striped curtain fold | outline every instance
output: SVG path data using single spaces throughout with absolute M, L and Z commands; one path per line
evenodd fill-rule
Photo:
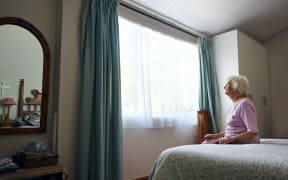
M 218 132 L 219 128 L 218 127 L 218 123 L 216 119 L 217 115 L 216 116 L 217 95 L 218 95 L 217 88 L 217 84 L 215 72 L 215 65 L 214 67 L 212 60 L 211 43 L 208 38 L 203 37 L 199 37 L 197 41 L 199 50 L 199 54 L 200 76 L 200 83 L 199 102 L 199 106 L 200 110 L 203 109 L 209 111 L 211 115 L 213 130 L 214 132 Z
M 118 0 L 83 0 L 82 8 L 81 35 L 81 55 L 80 59 L 81 79 L 81 91 L 79 124 L 77 170 L 77 179 L 106 180 L 118 180 L 122 179 L 122 131 L 121 108 L 120 65 L 118 17 Z

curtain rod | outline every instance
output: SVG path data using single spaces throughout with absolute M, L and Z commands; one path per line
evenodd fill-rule
M 161 18 L 157 17 L 153 15 L 152 14 L 152 13 L 147 12 L 142 9 L 139 8 L 134 5 L 129 4 L 126 2 L 120 1 L 120 5 L 124 7 L 134 11 L 143 15 L 159 22 L 169 26 L 178 30 L 192 36 L 196 38 L 197 38 L 201 35 L 197 35 L 196 33 L 188 32 L 190 31 L 186 30 L 185 29 L 178 26 L 172 23 L 167 21 L 168 20 L 164 20 Z

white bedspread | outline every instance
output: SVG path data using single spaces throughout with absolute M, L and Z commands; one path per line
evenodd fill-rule
M 218 180 L 288 180 L 288 140 L 284 139 L 261 139 L 261 144 L 241 144 L 220 145 L 216 144 L 186 145 L 167 149 L 161 153 L 156 161 L 149 177 L 150 180 L 209 180 L 209 179 Z

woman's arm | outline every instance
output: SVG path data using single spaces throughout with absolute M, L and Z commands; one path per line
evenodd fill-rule
M 239 135 L 228 138 L 223 139 L 219 141 L 219 144 L 223 144 L 236 143 L 238 141 L 244 141 L 249 139 L 252 138 L 258 134 L 257 132 L 245 132 L 243 133 L 242 133 Z
M 207 134 L 204 136 L 204 140 L 216 139 L 222 137 L 224 137 L 225 132 L 224 131 L 219 133 L 213 134 Z

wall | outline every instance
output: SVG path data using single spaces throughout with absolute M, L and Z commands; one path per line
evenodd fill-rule
M 248 78 L 250 83 L 249 92 L 253 97 L 253 102 L 256 107 L 257 111 L 257 118 L 260 137 L 264 138 L 268 138 L 272 136 L 271 129 L 271 123 L 270 100 L 269 83 L 268 63 L 267 48 L 242 32 L 238 31 L 237 36 L 238 36 L 239 58 L 239 72 L 244 75 Z
M 288 138 L 288 131 L 287 108 L 288 96 L 287 94 L 288 90 L 288 86 L 287 79 L 288 73 L 287 69 L 288 65 L 288 28 L 279 33 L 274 36 L 267 41 L 265 43 L 268 49 L 268 55 L 270 71 L 270 86 L 271 102 L 272 120 L 273 118 L 272 125 L 272 131 L 273 137 L 280 138 Z
M 63 0 L 62 8 L 61 39 L 61 47 L 60 52 L 61 56 L 60 69 L 59 94 L 58 117 L 58 140 L 57 144 L 61 162 L 64 164 L 69 174 L 69 180 L 75 179 L 76 169 L 76 164 L 77 134 L 77 122 L 81 122 L 81 118 L 79 116 L 79 107 L 78 103 L 79 99 L 79 78 L 80 74 L 79 70 L 80 62 L 79 57 L 80 59 L 80 15 L 82 0 Z
M 191 127 L 168 128 L 153 129 L 133 128 L 134 129 L 127 128 L 123 129 L 123 180 L 129 180 L 149 175 L 151 169 L 156 158 L 159 156 L 160 152 L 169 147 L 173 147 L 179 145 L 194 144 L 196 141 L 195 126 L 189 126 Z
M 232 103 L 229 98 L 225 94 L 225 92 L 224 87 L 227 81 L 227 75 L 230 75 L 239 74 L 238 63 L 238 55 L 237 34 L 237 30 L 233 30 L 235 31 L 232 31 L 215 36 L 212 38 L 213 52 L 213 58 L 216 69 L 217 78 L 217 82 L 219 87 L 219 103 L 220 103 L 217 107 L 217 117 L 221 122 L 221 126 L 222 130 L 223 130 L 226 124 L 226 120 L 225 119 L 227 112 L 228 108 L 232 105 Z
M 48 42 L 50 48 L 51 54 L 51 61 L 50 66 L 51 70 L 50 77 L 51 80 L 50 85 L 49 107 L 48 126 L 48 132 L 46 133 L 34 135 L 1 135 L 0 138 L 1 149 L 0 152 L 0 157 L 5 157 L 10 156 L 17 151 L 22 150 L 23 144 L 28 142 L 40 140 L 46 140 L 50 142 L 50 146 L 52 143 L 51 138 L 52 140 L 53 133 L 48 133 L 53 130 L 53 120 L 51 114 L 52 114 L 53 96 L 53 79 L 55 78 L 53 75 L 54 60 L 55 32 L 55 28 L 57 12 L 57 0 L 27 0 L 23 1 L 13 0 L 0 0 L 0 16 L 11 16 L 20 17 L 30 22 L 36 26 L 43 34 Z

